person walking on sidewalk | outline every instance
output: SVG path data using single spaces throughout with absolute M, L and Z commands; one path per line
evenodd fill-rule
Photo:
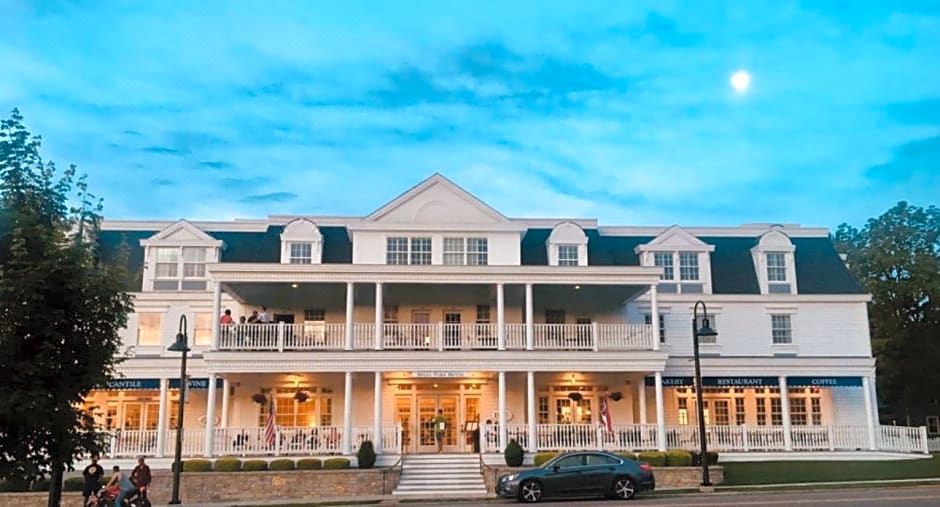
M 437 447 L 437 452 L 441 454 L 443 447 L 443 443 L 445 434 L 447 427 L 447 420 L 443 413 L 442 409 L 438 409 L 437 414 L 433 419 L 434 431 Z
M 96 495 L 101 486 L 100 481 L 104 474 L 104 470 L 102 466 L 98 464 L 98 456 L 94 454 L 91 458 L 91 464 L 85 467 L 82 473 L 84 480 L 83 491 L 84 505 L 88 505 L 90 496 Z

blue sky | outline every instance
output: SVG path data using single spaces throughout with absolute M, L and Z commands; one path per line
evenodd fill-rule
M 32 131 L 45 137 L 45 158 L 84 169 L 111 218 L 232 218 L 284 213 L 364 215 L 437 170 L 509 216 L 595 216 L 604 224 L 720 225 L 764 221 L 834 226 L 843 221 L 859 224 L 903 199 L 922 205 L 937 203 L 940 189 L 940 3 L 924 1 L 549 2 L 373 2 L 137 2 L 0 0 L 0 108 L 22 110 Z M 747 69 L 754 77 L 747 94 L 734 93 L 727 80 L 736 69 Z

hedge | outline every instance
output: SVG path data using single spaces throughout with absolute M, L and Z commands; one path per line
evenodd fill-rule
M 295 462 L 291 459 L 275 459 L 270 462 L 269 466 L 269 470 L 276 471 L 286 471 L 295 469 Z
M 194 459 L 190 460 L 183 461 L 182 466 L 182 472 L 208 472 L 212 471 L 213 466 L 211 461 L 203 459 Z
M 64 480 L 63 487 L 63 491 L 82 491 L 84 486 L 84 477 L 71 477 Z
M 30 485 L 30 491 L 39 492 L 44 491 L 48 491 L 50 487 L 50 480 L 46 478 L 42 478 L 35 481 Z
M 240 459 L 236 458 L 221 458 L 215 461 L 214 470 L 220 472 L 236 472 L 242 470 L 242 463 Z
M 245 471 L 264 471 L 268 470 L 268 463 L 263 460 L 247 460 L 243 463 L 242 470 Z
M 329 458 L 323 461 L 323 469 L 335 470 L 338 469 L 346 469 L 350 467 L 350 460 L 346 458 Z
M 657 451 L 655 452 L 643 452 L 639 453 L 637 457 L 639 461 L 647 463 L 652 466 L 666 466 L 666 453 Z
M 558 453 L 554 452 L 541 452 L 534 455 L 533 462 L 534 466 L 538 467 L 542 465 L 558 455 Z
M 692 456 L 690 452 L 683 450 L 675 449 L 667 451 L 666 456 L 666 466 L 673 467 L 691 466 L 692 462 Z
M 702 466 L 701 454 L 699 451 L 691 451 L 692 462 L 692 466 Z M 719 453 L 711 451 L 707 452 L 709 466 L 710 465 L 717 465 L 719 461 Z
M 304 458 L 298 460 L 296 468 L 299 470 L 318 470 L 322 468 L 323 464 L 320 459 L 312 458 Z
M 618 456 L 625 459 L 636 461 L 638 460 L 637 455 L 637 454 L 632 452 L 628 452 L 624 451 L 626 452 L 621 452 L 617 453 Z

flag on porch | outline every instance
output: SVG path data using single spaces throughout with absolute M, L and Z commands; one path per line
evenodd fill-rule
M 612 423 L 611 416 L 609 411 L 609 407 L 608 396 L 603 396 L 600 401 L 600 416 L 601 422 L 604 427 L 608 432 L 612 432 Z
M 269 447 L 273 447 L 275 445 L 276 437 L 276 419 L 274 397 L 271 396 L 268 413 L 265 426 L 264 437 L 266 443 Z

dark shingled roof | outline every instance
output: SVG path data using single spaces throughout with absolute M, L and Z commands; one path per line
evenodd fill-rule
M 142 284 L 142 270 L 144 259 L 144 250 L 139 240 L 148 238 L 158 231 L 121 231 L 101 230 L 98 235 L 98 241 L 102 258 L 109 261 L 116 259 L 122 247 L 126 246 L 127 250 L 126 268 L 128 276 L 126 286 L 128 291 L 140 291 Z
M 829 238 L 792 238 L 796 249 L 795 256 L 798 290 L 799 294 L 865 294 L 865 290 L 846 269 Z M 716 246 L 711 256 L 713 294 L 761 294 L 750 249 L 757 245 L 758 237 L 699 237 L 701 241 Z M 585 229 L 588 240 L 588 257 L 590 265 L 615 266 L 639 266 L 639 259 L 635 252 L 637 246 L 653 240 L 652 236 L 603 236 L 595 229 Z M 552 229 L 528 229 L 522 241 L 522 265 L 548 265 L 546 243 Z

